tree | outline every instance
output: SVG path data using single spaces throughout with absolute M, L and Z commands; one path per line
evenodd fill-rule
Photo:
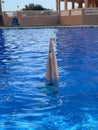
M 44 8 L 40 5 L 39 4 L 33 5 L 35 4 L 28 4 L 30 5 L 25 5 L 25 8 L 21 9 L 24 10 L 50 10 L 48 9 Z
M 2 11 L 2 7 L 1 0 L 0 1 L 0 25 L 3 25 L 4 24 L 3 20 Z

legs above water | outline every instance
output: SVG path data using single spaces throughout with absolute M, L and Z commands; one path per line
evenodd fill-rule
M 53 85 L 57 84 L 58 80 L 58 69 L 56 57 L 54 50 L 54 38 L 50 38 L 49 52 L 48 57 L 47 64 L 46 68 L 47 66 L 46 75 L 46 84 L 49 85 Z

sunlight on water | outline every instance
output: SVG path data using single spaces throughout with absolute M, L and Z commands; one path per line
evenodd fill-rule
M 98 37 L 98 28 L 84 28 L 79 27 L 69 28 L 59 28 L 35 28 L 29 29 L 1 29 L 0 32 L 0 130 L 5 130 L 7 129 L 12 130 L 16 129 L 31 130 L 98 130 L 98 86 Z M 55 51 L 57 58 L 58 63 L 59 79 L 59 85 L 55 87 L 47 86 L 45 84 L 45 80 L 46 64 L 49 46 L 49 41 L 51 36 L 55 37 Z

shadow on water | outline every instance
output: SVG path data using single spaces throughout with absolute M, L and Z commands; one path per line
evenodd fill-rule
M 98 47 L 98 37 L 95 35 L 93 35 L 96 33 L 98 33 L 98 28 L 59 28 L 58 31 L 56 40 L 57 46 L 56 45 L 57 51 L 58 63 L 61 81 L 62 82 L 62 86 L 65 87 L 66 92 L 65 93 L 73 94 L 86 93 L 93 94 L 97 94 L 98 92 L 98 81 L 96 80 L 98 77 L 97 73 L 98 73 L 97 67 L 98 65 L 98 55 L 96 47 L 97 49 Z M 93 32 L 95 32 L 95 33 L 93 34 Z

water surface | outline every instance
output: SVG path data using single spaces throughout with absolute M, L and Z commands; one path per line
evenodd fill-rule
M 98 75 L 98 27 L 83 27 L 63 28 L 57 27 L 59 28 L 43 28 L 21 29 L 1 29 L 0 32 L 0 130 L 12 130 L 16 129 L 29 130 L 98 130 Z M 57 57 L 59 76 L 59 84 L 57 87 L 45 86 L 45 80 L 46 64 L 49 46 L 49 40 L 51 36 L 55 37 L 55 52 Z

